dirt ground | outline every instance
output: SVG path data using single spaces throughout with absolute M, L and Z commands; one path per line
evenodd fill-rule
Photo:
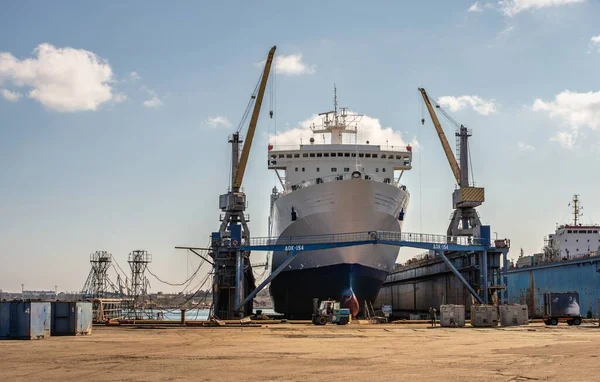
M 551 328 L 538 323 L 522 327 L 484 329 L 480 328 L 429 328 L 425 325 L 353 325 L 345 326 L 328 325 L 323 327 L 307 325 L 276 324 L 255 328 L 188 328 L 140 329 L 132 327 L 94 327 L 92 335 L 84 337 L 56 337 L 34 341 L 0 341 L 0 381 L 82 381 L 87 380 L 110 381 L 245 381 L 314 381 L 337 380 L 368 381 L 414 381 L 429 380 L 452 381 L 517 381 L 534 380 L 557 381 L 600 381 L 600 328 L 587 324 L 572 328 L 564 324 Z

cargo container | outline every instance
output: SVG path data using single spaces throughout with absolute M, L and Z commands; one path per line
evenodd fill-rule
M 50 336 L 51 314 L 51 302 L 11 301 L 7 302 L 0 302 L 0 339 L 42 339 Z
M 498 325 L 498 307 L 494 306 L 486 305 L 471 305 L 470 316 L 471 325 L 475 327 L 494 327 Z
M 64 335 L 87 335 L 92 333 L 92 321 L 93 317 L 92 310 L 92 302 L 66 302 L 58 301 L 52 303 L 52 311 L 51 334 L 53 336 Z
M 544 309 L 545 307 L 544 322 L 548 325 L 556 325 L 560 322 L 565 322 L 569 325 L 580 325 L 581 321 L 581 318 L 579 302 L 579 292 L 552 292 L 544 294 Z
M 499 307 L 500 325 L 505 326 L 513 326 L 528 325 L 529 321 L 528 313 L 528 309 L 526 305 L 516 304 L 509 305 L 500 305 Z
M 465 327 L 465 305 L 440 305 L 440 326 L 445 327 Z

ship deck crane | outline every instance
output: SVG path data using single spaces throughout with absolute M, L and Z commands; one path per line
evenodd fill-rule
M 454 192 L 452 197 L 454 210 L 447 233 L 448 237 L 461 236 L 474 236 L 481 227 L 481 223 L 475 207 L 480 206 L 484 201 L 484 188 L 471 186 L 469 180 L 469 161 L 468 138 L 472 135 L 470 131 L 462 125 L 459 126 L 455 134 L 459 141 L 459 145 L 458 149 L 460 161 L 460 165 L 453 153 L 447 139 L 440 122 L 436 114 L 430 98 L 424 88 L 418 88 L 431 118 L 458 186 Z M 440 108 L 437 102 L 435 107 Z M 424 125 L 424 118 L 422 122 Z

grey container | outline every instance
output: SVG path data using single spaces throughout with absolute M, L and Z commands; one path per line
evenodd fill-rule
M 52 312 L 51 335 L 55 336 L 68 335 L 88 335 L 92 333 L 92 321 L 93 317 L 92 310 L 92 302 L 61 302 L 57 301 L 52 303 Z
M 514 326 L 527 325 L 529 324 L 528 309 L 527 305 L 515 304 L 510 305 L 499 305 L 500 323 L 503 326 Z
M 498 325 L 498 307 L 494 306 L 486 305 L 471 305 L 471 316 L 470 320 L 472 326 L 477 327 L 494 327 Z
M 447 305 L 440 305 L 440 325 L 443 327 L 465 327 L 465 305 L 453 305 L 449 304 Z
M 0 339 L 41 339 L 50 337 L 51 333 L 50 329 L 51 321 L 51 302 L 10 301 L 8 302 L 0 302 Z

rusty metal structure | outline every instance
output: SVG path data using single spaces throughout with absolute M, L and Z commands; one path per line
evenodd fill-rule
M 128 260 L 131 270 L 131 305 L 128 311 L 128 317 L 136 319 L 141 319 L 144 317 L 145 309 L 145 304 L 147 299 L 149 282 L 145 275 L 148 264 L 152 261 L 152 255 L 145 250 L 134 250 L 129 255 Z
M 82 290 L 82 296 L 89 298 L 99 298 L 106 297 L 110 294 L 114 294 L 118 289 L 108 276 L 108 271 L 112 264 L 112 255 L 105 251 L 96 251 L 90 255 L 90 259 L 91 269 Z

